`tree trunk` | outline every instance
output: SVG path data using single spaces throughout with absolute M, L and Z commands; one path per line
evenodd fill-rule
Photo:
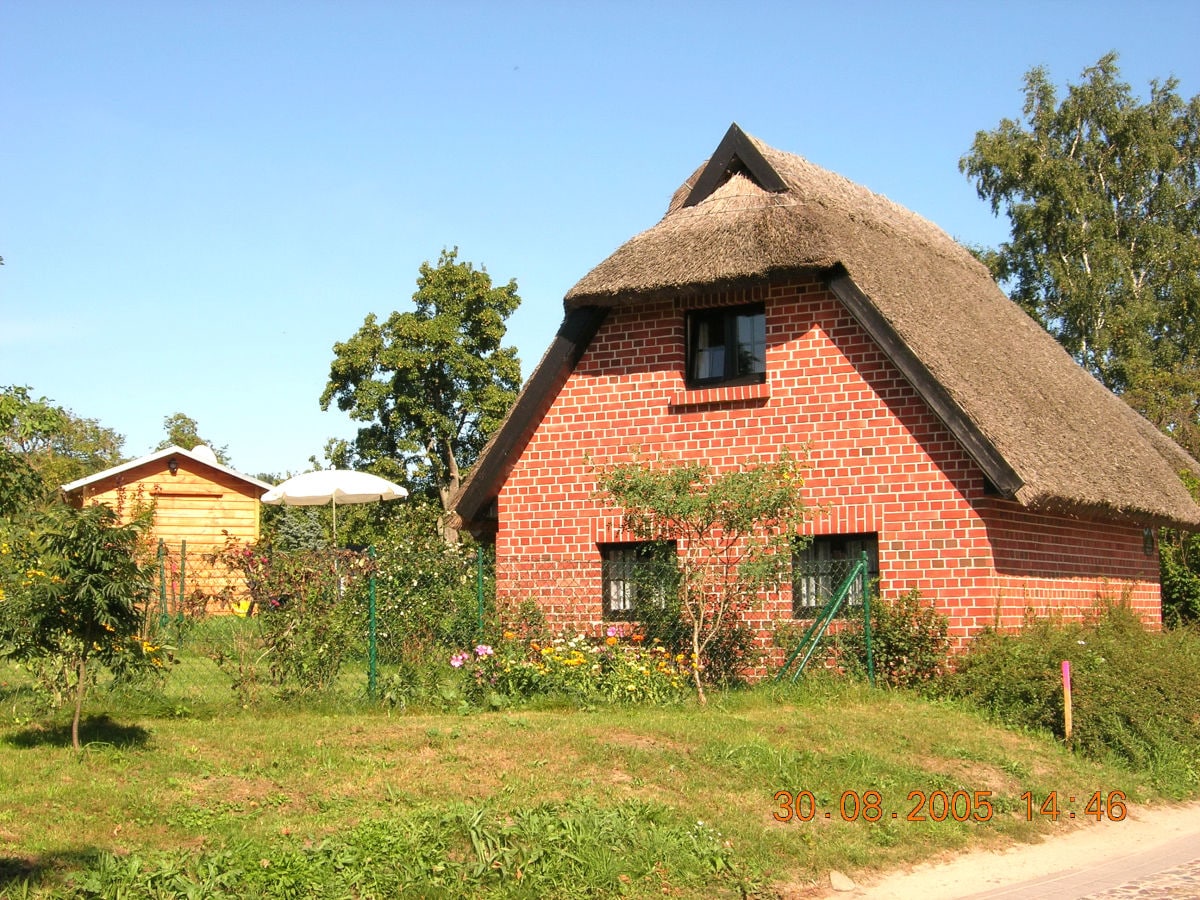
M 457 517 L 451 507 L 452 502 L 459 490 L 461 483 L 461 473 L 450 441 L 446 439 L 446 460 L 448 472 L 448 479 L 446 484 L 438 486 L 439 498 L 445 513 L 439 518 L 438 524 L 443 540 L 449 545 L 456 545 L 459 541 L 460 532 L 457 526 Z
M 448 545 L 453 546 L 458 544 L 460 531 L 457 526 L 458 518 L 455 512 L 450 508 L 452 499 L 457 492 L 458 485 L 455 483 L 451 485 L 439 487 L 439 496 L 444 512 L 438 519 L 437 525 L 443 541 Z
M 79 732 L 82 707 L 86 684 L 86 657 L 81 656 L 78 662 L 77 671 L 78 680 L 74 713 L 72 725 L 72 742 L 75 750 L 81 750 L 80 736 Z
M 693 676 L 697 691 L 698 702 L 703 706 L 707 706 L 707 700 L 702 681 L 700 667 L 700 655 L 699 632 L 698 628 L 694 627 L 692 636 L 693 654 L 691 662 L 693 671 Z

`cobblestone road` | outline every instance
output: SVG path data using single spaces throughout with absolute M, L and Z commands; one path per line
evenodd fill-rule
M 1105 891 L 1088 895 L 1088 900 L 1129 900 L 1134 897 L 1138 900 L 1200 900 L 1200 858 L 1191 861 L 1148 877 L 1136 880 Z

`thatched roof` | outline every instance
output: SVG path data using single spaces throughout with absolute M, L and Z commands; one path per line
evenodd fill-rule
M 1184 469 L 1200 474 L 1200 465 L 1078 366 L 1050 335 L 999 290 L 986 269 L 940 228 L 885 198 L 794 155 L 779 152 L 744 133 L 734 124 L 712 157 L 675 192 L 666 216 L 655 226 L 624 243 L 566 294 L 567 322 L 584 311 L 635 304 L 663 296 L 694 295 L 738 284 L 758 283 L 778 275 L 819 272 L 979 463 L 1001 492 L 1028 508 L 1149 523 L 1200 525 L 1200 510 L 1178 476 Z M 485 496 L 494 497 L 510 463 L 536 422 L 506 421 L 460 495 L 459 511 L 470 521 Z M 541 398 L 525 398 L 525 414 L 539 417 L 551 381 L 560 382 L 563 360 L 543 359 L 560 373 L 558 379 L 542 378 Z

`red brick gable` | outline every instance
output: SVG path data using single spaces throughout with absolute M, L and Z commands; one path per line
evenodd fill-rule
M 689 301 L 667 299 L 612 310 L 533 432 L 498 493 L 498 596 L 514 600 L 536 597 L 554 625 L 585 627 L 601 621 L 599 542 L 619 537 L 615 515 L 592 496 L 594 481 L 586 456 L 605 461 L 637 447 L 644 453 L 703 460 L 721 470 L 753 457 L 773 458 L 784 447 L 809 449 L 806 494 L 810 506 L 824 510 L 809 523 L 812 534 L 878 532 L 881 591 L 887 597 L 915 587 L 951 617 L 954 632 L 961 638 L 990 623 L 1017 624 L 1026 610 L 1085 610 L 1100 596 L 1128 596 L 1150 619 L 1158 616 L 1157 558 L 1143 554 L 1141 530 L 1133 526 L 1081 521 L 1031 513 L 1017 505 L 988 495 L 980 468 L 831 291 L 815 280 L 710 295 Z M 693 306 L 766 302 L 767 376 L 764 384 L 690 392 L 684 385 L 684 310 Z M 755 623 L 765 635 L 772 621 L 791 618 L 791 595 L 787 592 L 765 600 Z

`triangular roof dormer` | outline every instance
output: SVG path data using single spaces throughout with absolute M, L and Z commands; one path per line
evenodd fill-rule
M 708 161 L 682 206 L 687 207 L 699 204 L 729 180 L 733 175 L 741 173 L 746 175 L 765 191 L 776 193 L 786 190 L 787 186 L 783 179 L 738 125 L 733 123 Z

